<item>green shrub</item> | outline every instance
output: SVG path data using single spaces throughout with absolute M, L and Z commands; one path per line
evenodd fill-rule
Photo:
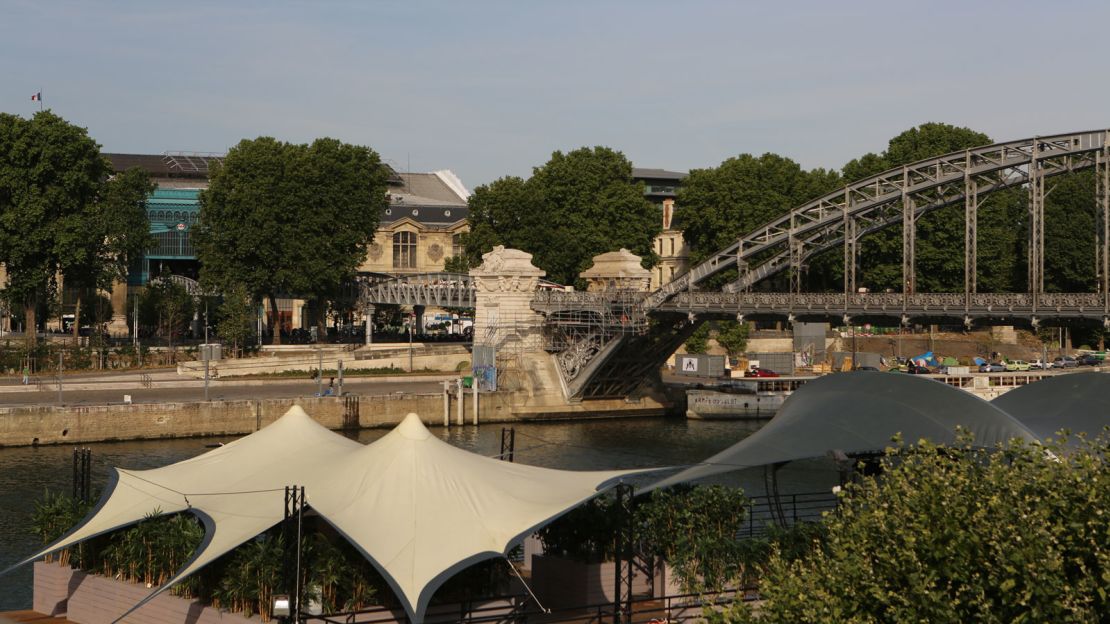
M 909 452 L 884 458 L 884 476 L 866 479 L 845 488 L 839 512 L 826 518 L 827 536 L 819 547 L 793 561 L 782 552 L 772 553 L 761 589 L 764 600 L 755 614 L 740 605 L 725 618 L 733 622 L 1105 622 L 1110 612 L 1110 476 L 1107 438 L 1083 443 L 1079 450 L 1014 442 L 991 453 L 973 450 L 966 435 L 958 447 L 945 449 L 923 442 Z

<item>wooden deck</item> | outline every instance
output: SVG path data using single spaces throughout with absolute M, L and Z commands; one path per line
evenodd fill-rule
M 69 621 L 63 618 L 53 617 L 29 610 L 0 612 L 0 624 L 69 624 Z

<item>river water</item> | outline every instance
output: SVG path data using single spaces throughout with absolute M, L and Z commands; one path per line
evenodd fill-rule
M 698 463 L 749 435 L 763 423 L 748 421 L 690 421 L 683 419 L 650 418 L 516 424 L 516 462 L 548 467 L 581 470 L 676 466 Z M 72 484 L 72 447 L 51 447 L 0 449 L 0 571 L 34 552 L 39 545 L 29 529 L 35 502 L 48 489 L 70 493 Z M 213 443 L 235 439 L 229 437 L 92 444 L 93 491 L 98 491 L 106 479 L 110 466 L 143 470 L 163 466 L 207 452 Z M 779 488 L 781 493 L 826 491 L 836 483 L 837 474 L 821 461 L 789 465 L 779 474 Z M 433 433 L 455 446 L 491 457 L 499 454 L 502 425 L 483 425 L 432 429 Z M 30 564 L 0 578 L 0 611 L 31 608 L 32 575 Z M 721 477 L 753 496 L 764 494 L 763 470 L 748 470 Z M 367 444 L 388 433 L 386 429 L 358 431 L 358 439 Z

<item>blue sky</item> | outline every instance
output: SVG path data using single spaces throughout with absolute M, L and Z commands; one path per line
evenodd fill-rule
M 167 150 L 224 151 L 242 138 L 265 134 L 297 142 L 327 135 L 372 147 L 399 170 L 453 169 L 470 188 L 505 175 L 527 175 L 555 150 L 602 144 L 621 150 L 637 165 L 682 170 L 710 166 L 738 153 L 778 152 L 808 167 L 837 167 L 866 151 L 881 151 L 896 133 L 925 121 L 940 121 L 973 127 L 999 139 L 1110 126 L 1110 69 L 1106 49 L 1110 2 L 848 2 L 620 2 L 567 0 L 558 2 L 85 2 L 0 0 L 0 110 L 29 116 L 38 108 L 29 98 L 41 88 L 47 107 L 87 129 L 109 151 L 160 153 Z

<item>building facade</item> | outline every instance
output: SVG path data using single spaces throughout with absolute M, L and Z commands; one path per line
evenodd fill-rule
M 652 269 L 651 288 L 655 289 L 684 273 L 689 267 L 689 247 L 685 242 L 681 231 L 672 226 L 676 208 L 675 202 L 678 189 L 687 174 L 659 169 L 633 168 L 633 179 L 644 184 L 645 197 L 658 207 L 663 229 L 654 242 L 654 251 L 660 258 L 660 263 Z

